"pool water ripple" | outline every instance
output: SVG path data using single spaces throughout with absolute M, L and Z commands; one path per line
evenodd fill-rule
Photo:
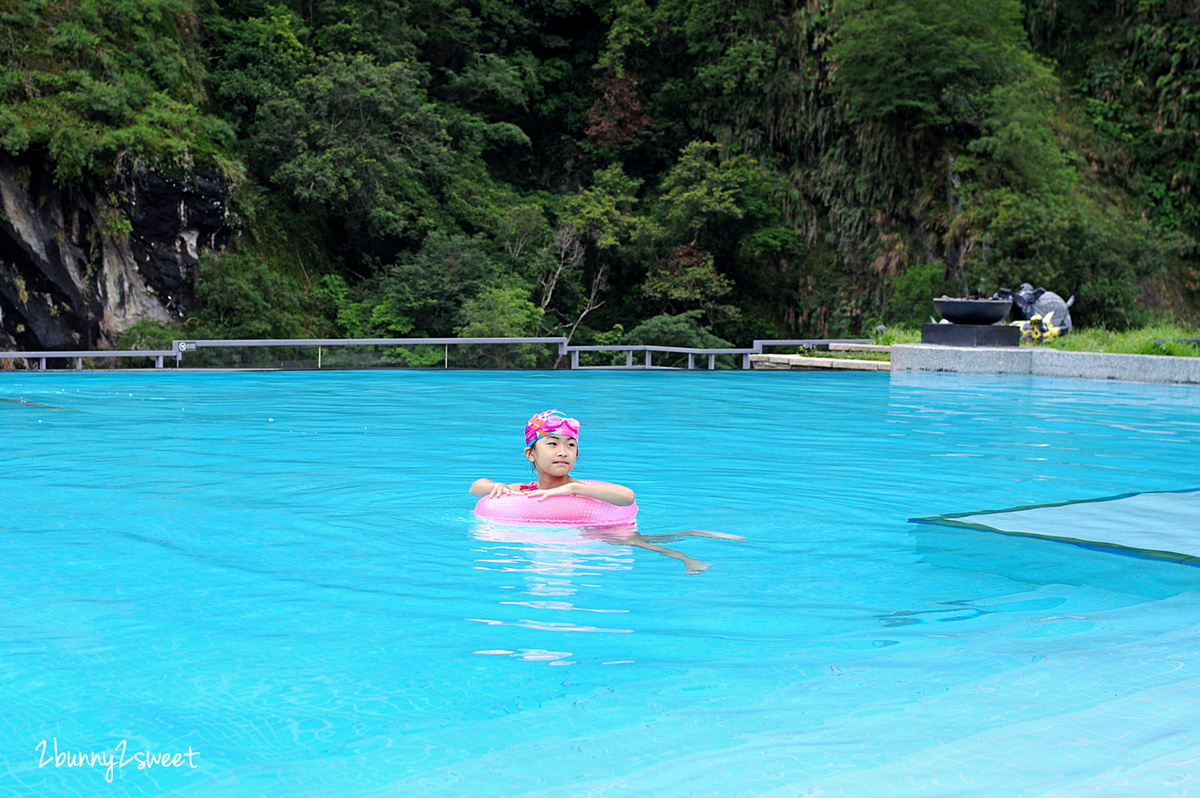
M 368 372 L 168 374 L 12 374 L 0 382 L 6 508 L 0 519 L 0 670 L 8 712 L 0 727 L 10 788 L 31 794 L 80 795 L 451 795 L 707 794 L 726 795 L 1083 795 L 1124 779 L 1146 793 L 1196 788 L 1200 746 L 1183 731 L 1198 724 L 1197 568 L 1094 551 L 1050 541 L 908 524 L 909 518 L 1200 486 L 1200 389 L 961 375 Z M 744 536 L 745 542 L 684 537 L 662 542 L 712 566 L 692 576 L 675 560 L 582 530 L 510 527 L 475 520 L 466 488 L 473 478 L 524 479 L 520 429 L 528 414 L 555 405 L 584 421 L 578 477 L 618 480 L 637 490 L 643 535 L 707 528 Z M 41 740 L 78 750 L 199 751 L 196 768 L 114 769 L 38 765 Z

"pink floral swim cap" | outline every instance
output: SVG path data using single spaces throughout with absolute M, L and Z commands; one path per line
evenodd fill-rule
M 531 446 L 540 438 L 552 435 L 561 435 L 577 439 L 578 441 L 580 425 L 577 419 L 565 417 L 559 410 L 551 409 L 537 414 L 530 418 L 525 427 L 525 447 Z

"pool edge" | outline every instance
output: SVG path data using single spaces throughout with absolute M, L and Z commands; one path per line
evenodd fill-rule
M 1103 380 L 1200 385 L 1200 358 L 1172 356 L 1071 352 L 1033 347 L 961 347 L 924 344 L 893 344 L 891 351 L 891 372 L 937 372 L 989 374 L 1009 374 Z

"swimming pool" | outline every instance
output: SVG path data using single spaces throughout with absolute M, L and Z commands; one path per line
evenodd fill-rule
M 477 372 L 194 373 L 9 374 L 0 379 L 5 506 L 0 525 L 4 789 L 39 795 L 623 795 L 1180 795 L 1200 783 L 1200 641 L 1196 638 L 1198 569 L 1040 540 L 909 524 L 911 518 L 1200 486 L 1200 389 L 1183 387 L 968 375 Z M 522 424 L 532 412 L 557 406 L 583 421 L 578 477 L 617 480 L 636 489 L 644 534 L 703 528 L 746 536 L 745 542 L 684 538 L 668 544 L 712 566 L 691 576 L 677 560 L 566 530 L 493 526 L 472 518 L 471 479 L 523 479 Z M 54 749 L 95 755 L 81 765 Z

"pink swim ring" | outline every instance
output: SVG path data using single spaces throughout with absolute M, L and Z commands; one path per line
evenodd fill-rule
M 541 501 L 519 494 L 509 494 L 495 497 L 485 496 L 478 501 L 474 511 L 477 516 L 485 520 L 504 523 L 551 524 L 590 526 L 622 524 L 634 521 L 638 508 L 636 502 L 625 506 L 612 504 L 599 499 L 583 496 L 551 496 Z M 578 480 L 590 484 L 610 484 L 593 480 Z

